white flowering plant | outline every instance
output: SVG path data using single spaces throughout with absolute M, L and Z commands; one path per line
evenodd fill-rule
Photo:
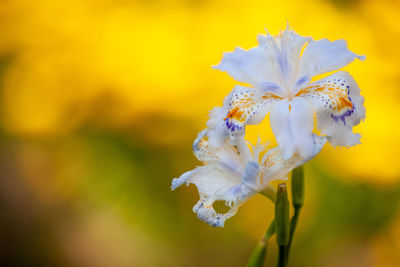
M 267 196 L 275 203 L 275 218 L 264 237 L 257 246 L 249 260 L 248 266 L 261 266 L 264 262 L 267 240 L 275 233 L 279 249 L 278 266 L 287 266 L 289 251 L 304 198 L 304 176 L 302 166 L 320 152 L 327 141 L 334 146 L 350 147 L 360 143 L 360 135 L 353 132 L 353 127 L 361 122 L 365 117 L 364 99 L 360 94 L 360 89 L 349 73 L 338 70 L 355 60 L 365 58 L 349 51 L 345 40 L 331 41 L 324 39 L 315 41 L 308 37 L 303 37 L 288 28 L 277 36 L 265 35 L 258 35 L 258 46 L 247 50 L 236 48 L 233 52 L 225 53 L 221 62 L 213 68 L 226 72 L 239 82 L 248 84 L 248 86 L 237 85 L 223 101 L 223 106 L 212 109 L 206 129 L 200 132 L 193 145 L 194 155 L 205 164 L 173 179 L 171 188 L 175 189 L 183 184 L 196 184 L 200 197 L 193 210 L 199 218 L 214 227 L 223 227 L 226 220 L 235 215 L 239 207 L 247 200 L 259 192 Z M 270 112 L 270 124 L 278 145 L 271 149 L 260 141 L 254 146 L 245 141 L 245 129 L 247 125 L 259 124 Z M 289 207 L 286 188 L 287 177 L 292 171 L 292 202 L 294 209 L 294 216 L 289 221 Z M 223 214 L 217 212 L 213 207 L 214 201 L 224 201 L 230 210 Z M 320 80 L 312 81 L 313 76 L 331 72 L 335 72 Z M 277 180 L 284 182 L 275 189 L 270 183 Z M 317 128 L 321 135 L 314 133 Z

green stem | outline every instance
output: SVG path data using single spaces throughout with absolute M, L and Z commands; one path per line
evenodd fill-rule
M 267 242 L 263 239 L 261 239 L 256 246 L 253 251 L 251 256 L 250 257 L 246 266 L 249 267 L 260 267 L 263 265 L 266 255 L 267 246 Z
M 272 220 L 263 238 L 264 240 L 268 241 L 268 239 L 272 237 L 275 233 L 275 220 Z
M 267 252 L 267 247 L 269 238 L 270 238 L 274 235 L 275 231 L 275 221 L 273 220 L 270 224 L 264 236 L 258 243 L 252 253 L 246 266 L 249 267 L 261 267 L 263 264 L 265 260 Z
M 294 236 L 300 214 L 301 209 L 304 204 L 305 189 L 304 186 L 304 169 L 302 165 L 293 170 L 292 175 L 292 204 L 294 208 L 294 214 L 290 222 L 289 237 L 289 241 L 287 246 L 286 257 L 286 261 L 284 266 L 287 266 L 290 253 L 291 246 Z
M 279 253 L 278 258 L 277 267 L 285 267 L 287 262 L 287 255 L 288 257 L 287 253 L 288 249 L 287 251 L 287 246 L 279 246 Z
M 278 185 L 277 196 L 276 195 L 275 216 L 276 238 L 276 242 L 279 247 L 279 252 L 277 266 L 280 267 L 284 267 L 287 261 L 287 248 L 289 241 L 289 230 L 290 226 L 289 215 L 289 204 L 287 192 L 287 187 L 285 183 L 283 183 Z
M 295 208 L 293 217 L 292 218 L 290 223 L 290 227 L 289 242 L 287 248 L 287 256 L 289 259 L 290 250 L 292 242 L 297 225 L 300 214 L 301 207 L 296 207 L 298 208 Z

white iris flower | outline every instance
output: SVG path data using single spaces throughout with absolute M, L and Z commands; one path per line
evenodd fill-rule
M 208 126 L 214 130 L 210 132 L 210 143 L 216 146 L 220 146 L 228 135 L 236 141 L 243 137 L 245 125 L 260 123 L 266 115 L 270 112 L 270 124 L 277 141 L 282 152 L 283 159 L 289 159 L 296 153 L 305 159 L 310 158 L 315 150 L 312 133 L 314 129 L 314 113 L 316 117 L 317 127 L 329 142 L 335 146 L 352 146 L 360 143 L 360 135 L 353 132 L 353 127 L 365 118 L 364 98 L 360 94 L 360 89 L 354 80 L 347 72 L 339 71 L 323 79 L 311 82 L 314 76 L 337 70 L 347 65 L 356 58 L 365 59 L 347 49 L 346 41 L 340 40 L 332 42 L 326 39 L 314 41 L 310 38 L 300 36 L 291 29 L 287 29 L 278 36 L 264 35 L 258 36 L 259 46 L 248 50 L 237 48 L 234 52 L 225 53 L 221 63 L 215 68 L 228 73 L 237 81 L 249 84 L 253 87 L 236 86 L 226 98 L 223 107 L 213 110 L 216 114 L 212 116 Z
M 364 59 L 348 50 L 345 40 L 331 42 L 326 39 L 314 41 L 310 38 L 300 36 L 288 28 L 278 36 L 262 35 L 258 37 L 259 46 L 246 51 L 240 48 L 231 53 L 226 53 L 221 62 L 216 68 L 226 72 L 238 81 L 252 85 L 248 87 L 237 85 L 225 99 L 223 106 L 212 110 L 206 129 L 200 133 L 193 146 L 195 155 L 204 165 L 187 172 L 180 177 L 173 179 L 171 188 L 175 189 L 183 184 L 194 183 L 198 188 L 200 199 L 193 209 L 200 219 L 213 226 L 223 227 L 225 220 L 235 215 L 239 207 L 252 196 L 260 192 L 273 191 L 270 182 L 276 180 L 285 180 L 289 172 L 306 162 L 319 153 L 327 140 L 335 146 L 352 146 L 360 143 L 360 135 L 353 132 L 353 127 L 365 118 L 364 98 L 360 94 L 360 89 L 352 77 L 347 72 L 339 71 L 319 80 L 311 82 L 312 77 L 340 69 L 357 58 Z M 265 145 L 258 143 L 250 148 L 244 141 L 245 125 L 260 123 L 270 112 L 270 124 L 279 146 L 267 151 Z M 223 201 L 230 209 L 225 214 L 218 213 L 213 207 L 214 201 Z M 324 136 L 314 134 L 314 114 L 316 119 L 317 127 Z
M 193 146 L 194 153 L 199 160 L 204 162 L 204 166 L 199 167 L 185 173 L 178 178 L 173 179 L 171 189 L 175 189 L 183 184 L 187 184 L 192 183 L 196 185 L 199 191 L 200 199 L 196 204 L 193 209 L 199 218 L 212 226 L 223 227 L 225 220 L 235 215 L 239 207 L 248 199 L 258 193 L 267 190 L 274 190 L 270 184 L 271 181 L 278 180 L 286 180 L 289 172 L 294 168 L 303 164 L 315 155 L 319 153 L 326 141 L 326 138 L 315 135 L 312 136 L 313 150 L 310 156 L 306 159 L 296 155 L 287 160 L 283 160 L 280 149 L 276 147 L 266 152 L 265 145 L 258 142 L 256 146 L 252 146 L 252 151 L 242 139 L 237 140 L 234 144 L 227 141 L 222 145 L 218 147 L 210 146 L 206 138 L 208 134 L 209 130 L 205 130 L 200 133 Z M 227 213 L 221 214 L 215 211 L 213 205 L 216 200 L 224 201 L 230 209 Z

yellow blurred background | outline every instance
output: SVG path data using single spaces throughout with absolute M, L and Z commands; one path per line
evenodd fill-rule
M 222 58 L 222 53 L 240 46 L 246 49 L 256 45 L 256 35 L 266 30 L 275 35 L 289 23 L 297 33 L 319 39 L 347 39 L 350 50 L 367 57 L 366 62 L 356 61 L 344 69 L 352 74 L 360 86 L 367 111 L 366 121 L 355 129 L 362 134 L 362 145 L 348 149 L 336 149 L 327 145 L 321 154 L 306 166 L 307 190 L 306 203 L 295 240 L 290 266 L 400 266 L 400 130 L 399 126 L 400 104 L 400 2 L 387 0 L 220 1 L 166 0 L 133 1 L 123 0 L 1 0 L 0 8 L 0 266 L 243 266 L 257 240 L 261 237 L 273 215 L 273 205 L 261 196 L 254 197 L 221 229 L 215 229 L 198 220 L 191 210 L 198 197 L 194 186 L 171 192 L 169 188 L 171 179 L 199 164 L 191 153 L 191 144 L 198 131 L 204 128 L 209 109 L 220 104 L 237 82 L 224 73 L 211 69 Z M 272 136 L 267 124 L 249 129 L 249 138 L 253 139 L 261 131 L 264 140 Z M 275 248 L 271 245 L 267 266 L 274 266 Z

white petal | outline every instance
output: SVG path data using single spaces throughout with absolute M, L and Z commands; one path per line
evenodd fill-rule
M 224 225 L 225 221 L 235 215 L 238 209 L 238 207 L 232 207 L 227 213 L 221 214 L 216 212 L 212 206 L 215 201 L 216 201 L 214 198 L 201 196 L 200 199 L 193 208 L 193 212 L 197 213 L 197 217 L 201 220 L 214 227 L 224 227 Z
M 303 158 L 308 158 L 312 155 L 313 147 L 313 143 L 311 134 L 313 129 L 313 113 L 311 105 L 303 99 L 298 98 L 294 98 L 293 101 L 281 101 L 273 107 L 270 115 L 271 127 L 281 150 L 284 159 L 288 159 L 292 157 L 294 153 L 298 153 Z
M 189 171 L 188 171 L 183 174 L 178 178 L 174 178 L 172 181 L 171 188 L 171 190 L 174 190 L 184 184 L 188 185 L 188 181 L 194 174 L 200 170 L 200 168 L 196 168 L 196 169 Z
M 235 215 L 238 209 L 247 199 L 261 191 L 263 188 L 256 187 L 259 175 L 259 165 L 254 161 L 249 161 L 241 174 L 233 171 L 224 165 L 217 162 L 213 162 L 207 165 L 185 173 L 179 178 L 173 179 L 171 188 L 174 189 L 185 183 L 192 183 L 196 185 L 199 191 L 200 199 L 196 204 L 193 209 L 197 214 L 200 219 L 213 226 L 223 227 L 225 220 Z M 213 207 L 213 203 L 218 200 L 224 201 L 231 208 L 226 214 L 220 214 L 215 211 Z
M 281 150 L 282 150 L 282 154 L 284 159 L 289 159 L 294 154 L 295 150 L 295 144 L 293 139 L 293 135 L 291 127 L 290 119 L 289 102 L 285 100 L 280 101 L 272 108 L 270 116 L 270 124 L 273 132 Z
M 288 61 L 293 62 L 293 67 L 296 68 L 299 60 L 300 58 L 300 54 L 303 47 L 307 42 L 311 41 L 311 37 L 304 37 L 299 35 L 292 30 L 288 29 L 283 32 L 281 39 L 281 49 L 283 54 L 287 56 L 288 60 Z
M 294 98 L 291 104 L 291 127 L 296 150 L 303 158 L 308 158 L 312 156 L 313 150 L 313 146 L 312 131 L 314 126 L 313 113 L 312 107 L 309 102 L 303 99 L 299 98 Z
M 326 39 L 323 39 L 318 41 L 312 41 L 307 45 L 301 58 L 299 63 L 298 86 L 302 86 L 314 76 L 339 69 L 347 65 L 357 58 L 364 60 L 364 56 L 359 56 L 351 51 L 347 48 L 347 44 L 345 40 L 338 40 L 332 42 Z M 301 80 L 304 82 L 299 82 Z
M 228 201 L 226 199 L 220 198 L 216 195 L 220 192 L 226 192 L 232 187 L 240 183 L 240 175 L 236 173 L 232 172 L 217 164 L 212 164 L 197 168 L 195 172 L 191 171 L 189 176 L 186 180 L 186 183 L 191 183 L 195 184 L 199 191 L 200 199 L 196 204 L 193 209 L 197 214 L 200 219 L 213 226 L 224 227 L 224 221 L 232 216 L 236 213 L 237 209 L 231 209 L 228 213 L 220 214 L 215 211 L 213 207 L 213 203 L 218 200 Z M 177 183 L 182 177 L 180 178 L 174 179 L 172 183 Z M 183 174 L 185 178 L 188 176 Z
M 218 164 L 223 167 L 233 172 L 237 173 L 241 173 L 248 159 L 252 159 L 251 153 L 248 147 L 243 140 L 238 140 L 234 145 L 227 142 L 224 145 L 217 147 L 212 146 L 205 138 L 208 136 L 209 130 L 204 130 L 200 132 L 193 144 L 193 151 L 195 155 L 200 161 L 204 161 L 206 164 L 211 162 L 214 164 Z
M 222 71 L 225 71 L 237 81 L 252 84 L 265 81 L 275 82 L 279 83 L 280 77 L 278 66 L 276 63 L 276 55 L 274 50 L 259 46 L 248 50 L 244 50 L 241 48 L 236 48 L 233 52 L 225 53 L 220 64 L 213 67 Z M 272 40 L 269 42 L 274 42 L 271 36 Z
M 224 200 L 232 207 L 239 206 L 252 196 L 256 194 L 261 191 L 262 191 L 263 187 L 259 181 L 260 173 L 260 169 L 258 163 L 254 161 L 249 161 L 247 164 L 242 176 L 241 183 L 234 186 L 230 188 L 226 191 L 221 191 L 216 194 L 218 198 Z
M 232 92 L 224 99 L 224 107 L 227 112 L 223 119 L 226 127 L 229 131 L 232 134 L 236 132 L 244 130 L 245 125 L 252 124 L 257 124 L 261 122 L 276 101 L 283 98 L 271 92 L 260 91 L 260 88 L 252 88 L 240 86 L 235 86 Z
M 224 123 L 224 118 L 228 112 L 226 107 L 218 107 L 211 110 L 209 117 L 210 117 L 207 123 L 208 131 L 207 129 L 208 140 L 209 144 L 214 147 L 220 147 L 226 140 L 229 136 L 230 134 Z
M 187 184 L 192 183 L 196 185 L 199 191 L 200 199 L 193 208 L 199 218 L 212 226 L 223 227 L 225 221 L 234 215 L 242 204 L 251 197 L 256 194 L 271 186 L 269 183 L 274 180 L 284 180 L 289 172 L 294 168 L 304 163 L 318 153 L 325 142 L 325 137 L 318 137 L 314 139 L 314 149 L 311 157 L 304 159 L 296 154 L 288 160 L 283 160 L 279 147 L 266 152 L 259 165 L 259 145 L 254 146 L 255 154 L 250 159 L 246 155 L 248 154 L 245 148 L 239 147 L 235 154 L 233 145 L 226 143 L 220 148 L 210 150 L 211 160 L 205 163 L 206 165 L 185 173 L 179 178 L 173 179 L 171 188 L 175 189 L 183 184 Z M 216 200 L 225 201 L 226 205 L 231 208 L 226 214 L 220 214 L 214 210 L 213 205 Z M 206 142 L 196 142 L 200 145 L 206 144 Z
M 216 164 L 210 164 L 197 168 L 197 172 L 192 172 L 189 179 L 186 180 L 187 183 L 192 183 L 196 185 L 198 189 L 200 194 L 205 194 L 211 196 L 215 195 L 218 192 L 226 191 L 231 187 L 240 183 L 241 175 L 228 169 L 223 166 Z
M 287 95 L 287 89 L 276 83 L 266 81 L 268 82 L 260 82 L 255 84 L 254 87 L 256 96 L 260 96 L 266 93 L 271 93 L 283 98 Z
M 219 65 L 215 66 L 215 68 L 226 72 L 238 81 L 248 83 L 255 85 L 262 82 L 269 82 L 282 85 L 288 87 L 293 79 L 294 80 L 300 54 L 301 50 L 304 45 L 310 38 L 300 36 L 290 29 L 286 29 L 281 35 L 276 37 L 260 35 L 258 37 L 259 46 L 248 50 L 244 50 L 240 48 L 236 48 L 234 52 L 230 53 L 225 53 L 223 59 Z
M 193 209 L 197 214 L 200 219 L 213 226 L 223 226 L 225 220 L 229 218 L 235 214 L 239 206 L 249 197 L 259 192 L 255 186 L 250 186 L 255 177 L 259 176 L 258 164 L 254 160 L 249 148 L 242 139 L 236 146 L 226 142 L 220 147 L 211 147 L 206 139 L 209 130 L 205 130 L 200 133 L 193 146 L 195 154 L 205 161 L 205 165 L 185 173 L 178 178 L 173 179 L 171 189 L 175 189 L 183 184 L 195 184 L 199 191 L 200 199 Z M 224 214 L 220 214 L 215 211 L 213 207 L 213 203 L 218 200 L 225 201 L 230 206 L 230 210 Z
M 283 33 L 280 39 L 280 64 L 283 71 L 282 75 L 285 80 L 285 85 L 289 88 L 291 88 L 291 85 L 296 75 L 296 71 L 298 66 L 301 51 L 303 47 L 307 42 L 311 40 L 311 38 L 301 36 L 297 34 L 291 29 L 286 29 Z
M 353 127 L 359 124 L 365 117 L 365 108 L 363 105 L 364 99 L 360 94 L 360 89 L 352 77 L 346 72 L 341 71 L 313 83 L 305 87 L 299 91 L 299 96 L 303 97 L 311 102 L 316 113 L 317 123 L 317 127 L 323 133 L 327 135 L 330 142 L 335 146 L 352 146 L 360 143 L 360 135 L 353 133 Z
M 267 184 L 275 180 L 285 180 L 288 174 L 295 168 L 305 163 L 310 160 L 321 151 L 326 142 L 326 137 L 315 135 L 317 134 L 312 134 L 313 148 L 312 154 L 308 158 L 304 158 L 296 154 L 286 160 L 284 160 L 282 153 L 279 147 L 269 150 L 263 157 L 260 164 L 262 169 L 264 179 Z
M 199 161 L 203 161 L 207 159 L 208 153 L 208 149 L 209 151 L 208 145 L 204 139 L 207 135 L 208 134 L 208 130 L 206 129 L 199 133 L 192 146 L 194 154 Z
M 187 184 L 191 183 L 196 185 L 199 191 L 200 199 L 193 209 L 197 214 L 200 219 L 213 226 L 223 227 L 225 221 L 236 213 L 238 209 L 247 199 L 260 192 L 269 186 L 269 181 L 280 178 L 276 176 L 268 180 L 268 182 L 264 181 L 261 176 L 261 171 L 259 163 L 259 154 L 261 149 L 266 147 L 260 143 L 254 146 L 254 154 L 251 153 L 249 148 L 243 141 L 235 145 L 226 142 L 222 147 L 216 148 L 209 147 L 205 138 L 204 131 L 199 136 L 200 140 L 196 140 L 194 147 L 195 151 L 204 150 L 205 165 L 185 173 L 178 178 L 173 179 L 171 189 L 175 189 L 183 184 Z M 224 201 L 230 209 L 226 214 L 220 214 L 214 210 L 213 203 L 218 200 Z

